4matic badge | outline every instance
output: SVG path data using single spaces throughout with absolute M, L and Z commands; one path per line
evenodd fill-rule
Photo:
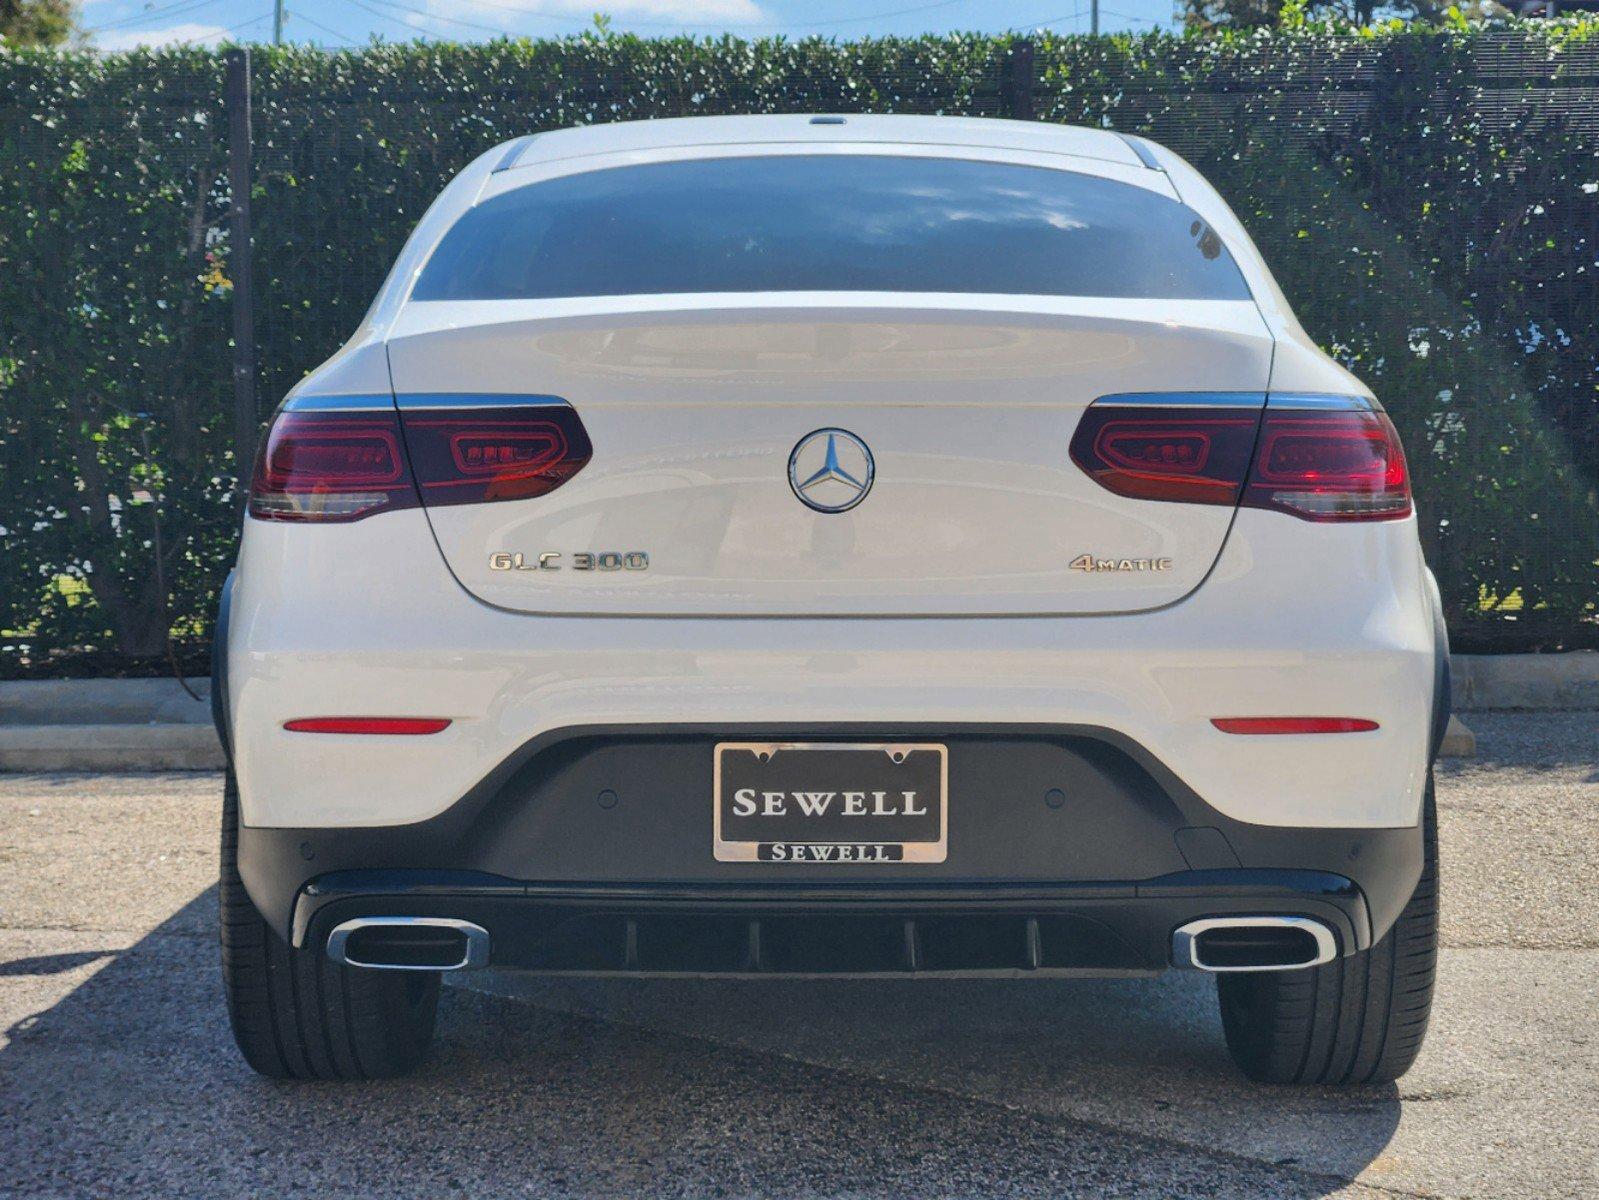
M 1069 568 L 1087 573 L 1106 572 L 1165 572 L 1173 569 L 1173 561 L 1170 557 L 1152 558 L 1103 558 L 1084 553 L 1070 561 Z

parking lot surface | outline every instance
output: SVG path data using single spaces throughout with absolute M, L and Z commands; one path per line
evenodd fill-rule
M 1183 973 L 1142 981 L 836 982 L 541 981 L 494 975 L 464 976 L 446 993 L 436 1051 L 418 1076 L 381 1084 L 285 1084 L 255 1078 L 233 1051 L 221 1002 L 215 930 L 217 775 L 0 776 L 0 1196 L 864 1196 L 1595 1197 L 1599 1183 L 1599 714 L 1473 715 L 1480 757 L 1440 769 L 1444 947 L 1432 1033 L 1418 1066 L 1397 1085 L 1352 1091 L 1267 1088 L 1242 1081 L 1227 1061 L 1210 980 Z

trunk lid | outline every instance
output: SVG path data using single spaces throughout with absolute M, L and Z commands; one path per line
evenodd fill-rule
M 390 333 L 389 356 L 396 401 L 407 412 L 461 397 L 561 397 L 575 409 L 592 443 L 592 458 L 577 474 L 546 496 L 428 508 L 439 547 L 460 583 L 483 601 L 518 611 L 561 614 L 758 615 L 962 615 L 1115 613 L 1153 608 L 1178 600 L 1200 585 L 1221 552 L 1233 508 L 1129 499 L 1101 487 L 1073 462 L 1067 450 L 1084 408 L 1105 394 L 1226 391 L 1264 399 L 1271 363 L 1271 336 L 1251 302 L 955 296 L 760 294 L 411 303 Z M 868 446 L 873 462 L 869 492 L 847 511 L 823 512 L 803 503 L 790 479 L 790 458 L 807 434 L 841 430 Z M 822 439 L 802 450 L 795 468 L 800 486 L 832 464 L 848 479 L 820 479 L 811 497 L 829 508 L 852 497 L 864 465 L 851 438 Z M 1073 569 L 1083 556 L 1135 565 L 1122 571 Z

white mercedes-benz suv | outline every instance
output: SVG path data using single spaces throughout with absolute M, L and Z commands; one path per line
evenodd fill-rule
M 426 1053 L 443 972 L 479 966 L 583 974 L 1050 978 L 1184 968 L 1216 972 L 1226 1040 L 1242 1070 L 1260 1080 L 1355 1084 L 1398 1077 L 1417 1055 L 1430 1009 L 1436 939 L 1436 845 L 1430 773 L 1448 711 L 1447 643 L 1394 428 L 1373 395 L 1308 339 L 1239 222 L 1195 170 L 1162 146 L 1100 130 L 960 118 L 799 115 L 661 120 L 536 134 L 499 147 L 468 166 L 427 210 L 354 337 L 287 395 L 265 436 L 219 621 L 213 704 L 231 763 L 224 808 L 221 927 L 228 1007 L 243 1056 L 269 1076 L 366 1078 L 407 1070 Z

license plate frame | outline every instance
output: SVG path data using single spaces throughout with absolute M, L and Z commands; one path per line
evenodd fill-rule
M 713 752 L 713 858 L 719 862 L 862 865 L 891 864 L 935 864 L 947 861 L 949 833 L 948 749 L 944 743 L 887 741 L 732 741 L 716 743 Z M 776 836 L 783 831 L 776 825 L 766 827 L 774 836 L 756 836 L 751 815 L 725 811 L 743 788 L 731 787 L 765 773 L 774 779 L 790 780 L 795 770 L 813 769 L 824 781 L 837 778 L 852 755 L 864 756 L 854 763 L 876 777 L 878 787 L 805 791 L 814 806 L 823 794 L 834 797 L 822 812 L 757 813 L 754 818 L 795 828 L 794 821 L 811 822 L 814 836 Z M 936 839 L 925 836 L 925 829 L 898 826 L 899 831 L 923 835 L 908 837 L 881 836 L 895 818 L 915 822 L 932 815 L 925 798 L 926 785 L 936 780 L 937 802 Z M 840 836 L 839 824 L 852 819 L 879 836 Z M 890 786 L 895 783 L 916 783 L 914 790 Z M 865 812 L 844 811 L 864 805 Z M 790 800 L 793 796 L 786 786 L 781 789 Z M 771 789 L 755 789 L 758 797 Z

